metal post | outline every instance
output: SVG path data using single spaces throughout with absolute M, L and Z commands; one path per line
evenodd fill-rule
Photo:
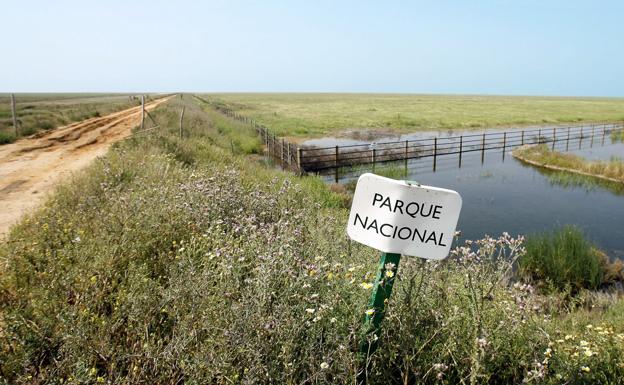
M 405 149 L 404 160 L 405 174 L 407 177 L 408 171 L 408 150 L 409 142 L 407 139 L 405 142 Z
M 376 150 L 374 147 L 372 150 L 372 157 L 373 171 L 375 170 L 376 156 Z
M 566 148 L 566 152 L 569 151 L 569 147 L 570 133 L 571 127 L 568 127 L 567 131 Z
M 459 153 L 459 168 L 461 168 L 462 160 L 463 142 L 463 136 L 460 136 Z
M 582 146 L 583 132 L 583 126 L 581 126 L 581 130 L 579 138 L 579 150 L 580 150 Z
M 339 147 L 337 144 L 335 147 L 335 159 L 334 163 L 335 173 L 335 183 L 338 183 L 339 177 L 338 171 L 339 157 Z
M 504 132 L 503 141 L 503 145 L 502 158 L 503 162 L 505 158 L 506 142 L 506 134 L 508 133 Z
M 378 346 L 382 321 L 385 315 L 386 305 L 390 298 L 401 257 L 401 254 L 387 253 L 382 252 L 376 278 L 374 283 L 373 290 L 366 314 L 365 322 L 368 327 L 366 335 L 367 339 L 361 342 L 360 352 L 368 356 L 374 352 Z
M 595 131 L 595 127 L 593 123 L 592 125 L 592 132 L 590 144 L 590 148 L 594 147 L 593 146 L 594 137 Z
M 481 159 L 483 165 L 484 162 L 485 145 L 486 134 L 484 132 L 482 139 L 482 154 Z
M 15 132 L 15 137 L 17 138 L 19 134 L 19 131 L 17 122 L 16 107 L 15 98 L 14 94 L 11 94 L 11 103 L 12 119 Z
M 437 137 L 435 137 L 434 140 L 433 158 L 433 169 L 434 173 L 436 171 L 437 159 Z

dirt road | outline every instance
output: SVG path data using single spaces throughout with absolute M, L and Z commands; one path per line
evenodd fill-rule
M 20 140 L 12 144 L 0 146 L 0 238 L 4 237 L 11 225 L 17 221 L 24 213 L 40 204 L 59 181 L 66 179 L 74 172 L 84 167 L 97 157 L 105 154 L 111 144 L 130 135 L 133 128 L 140 124 L 140 106 L 103 116 L 71 124 L 52 131 Z M 146 110 L 151 110 L 170 98 L 162 98 L 146 104 Z

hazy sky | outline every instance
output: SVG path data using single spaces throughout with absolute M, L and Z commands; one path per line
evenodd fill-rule
M 2 55 L 0 59 L 0 92 L 172 91 L 315 91 L 510 94 L 624 96 L 624 5 L 623 1 L 557 1 L 535 0 L 491 1 L 312 1 L 244 0 L 184 1 L 58 0 L 52 1 L 2 0 Z

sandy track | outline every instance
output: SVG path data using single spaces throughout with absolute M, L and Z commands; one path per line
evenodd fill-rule
M 111 144 L 130 135 L 133 128 L 140 124 L 140 106 L 138 106 L 104 116 L 70 124 L 52 131 L 39 134 L 18 141 L 12 144 L 0 146 L 0 237 L 4 236 L 12 225 L 26 212 L 40 204 L 57 183 L 70 177 L 71 173 L 84 167 L 97 157 L 105 154 Z M 168 97 L 146 103 L 146 110 L 151 110 L 170 98 Z

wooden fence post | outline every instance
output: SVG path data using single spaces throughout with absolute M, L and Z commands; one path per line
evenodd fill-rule
M 179 135 L 181 139 L 183 136 L 183 119 L 185 110 L 185 106 L 184 105 L 181 111 L 179 125 Z
M 526 131 L 522 130 L 521 135 L 521 145 L 524 145 L 524 140 L 525 132 Z
M 299 147 L 297 149 L 297 165 L 300 172 L 303 172 L 301 164 L 302 154 L 302 149 L 303 148 Z
M 11 95 L 11 103 L 12 119 L 15 132 L 15 137 L 17 138 L 19 134 L 18 124 L 17 121 L 16 108 L 15 97 L 13 93 Z
M 555 149 L 556 135 L 556 128 L 553 128 L 553 134 L 552 151 L 556 150 Z
M 542 142 L 542 133 L 541 129 L 539 129 L 538 134 L 538 144 L 541 144 Z
M 143 93 L 141 96 L 141 123 L 140 128 L 142 131 L 144 127 L 145 113 L 145 99 Z

